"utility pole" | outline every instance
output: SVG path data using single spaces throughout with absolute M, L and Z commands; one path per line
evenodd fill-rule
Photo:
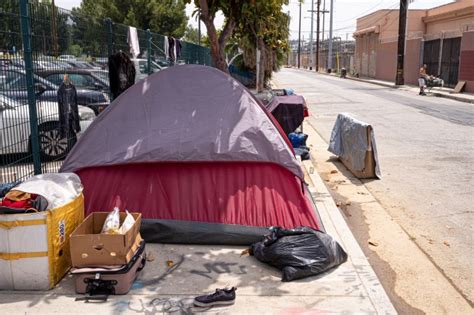
M 310 40 L 309 38 L 310 44 L 310 62 L 309 69 L 312 70 L 313 62 L 313 23 L 314 5 L 314 0 L 311 0 L 311 11 L 310 9 L 311 15 L 311 23 Z M 316 68 L 317 70 L 318 61 L 317 56 L 316 59 Z M 319 12 L 318 15 L 319 17 Z M 317 47 L 316 49 L 318 49 Z
M 317 73 L 319 70 L 319 63 L 320 47 L 320 43 L 319 39 L 320 33 L 320 0 L 317 0 L 317 25 L 316 49 L 316 64 L 315 69 Z
M 322 23 L 322 42 L 324 42 L 325 30 L 325 14 L 327 13 L 325 5 L 326 0 L 323 0 L 323 9 L 322 14 L 323 12 Z
M 297 62 L 298 68 L 300 68 L 300 64 L 301 46 L 301 0 L 299 3 L 299 23 L 298 40 L 298 64 Z
M 398 45 L 397 60 L 397 69 L 395 83 L 397 85 L 404 85 L 404 54 L 405 50 L 406 28 L 407 13 L 408 5 L 408 0 L 400 0 L 399 19 Z
M 329 35 L 329 39 L 328 58 L 328 72 L 331 72 L 332 66 L 332 59 L 333 37 L 333 4 L 334 0 L 331 0 L 330 5 L 330 18 Z

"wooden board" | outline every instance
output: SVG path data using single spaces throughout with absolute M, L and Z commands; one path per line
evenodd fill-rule
M 455 87 L 452 93 L 461 93 L 465 86 L 466 82 L 464 81 L 458 81 L 458 82 Z

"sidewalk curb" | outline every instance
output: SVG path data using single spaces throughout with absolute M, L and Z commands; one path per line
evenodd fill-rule
M 404 90 L 408 91 L 408 86 L 404 85 L 400 86 L 397 86 L 391 83 L 376 82 L 369 80 L 354 77 L 348 76 L 345 78 L 351 80 L 356 81 L 363 82 L 380 86 L 393 88 L 394 89 Z M 432 95 L 436 96 L 437 97 L 445 98 L 471 104 L 474 104 L 474 100 L 470 100 L 460 96 L 453 95 L 441 93 L 435 91 L 431 91 Z M 338 77 L 337 75 L 333 74 L 331 74 L 319 71 L 318 72 L 306 69 L 299 68 L 292 68 L 294 69 L 301 70 L 317 74 L 327 75 L 326 76 Z
M 396 89 L 405 90 L 409 91 L 408 90 L 405 85 L 399 86 L 389 83 L 376 82 L 359 78 L 351 77 L 348 76 L 347 79 L 362 82 L 368 83 L 381 86 L 388 87 Z M 458 96 L 454 95 L 446 94 L 434 91 L 429 92 L 434 96 L 438 97 L 450 99 L 458 101 L 467 103 L 474 104 L 474 100 L 470 100 L 463 97 Z
M 309 185 L 309 190 L 313 198 L 321 220 L 324 227 L 345 249 L 349 255 L 349 259 L 356 270 L 359 278 L 372 303 L 377 314 L 398 314 L 380 281 L 346 222 L 318 172 L 312 160 L 302 161 L 302 167 L 304 167 L 313 185 Z

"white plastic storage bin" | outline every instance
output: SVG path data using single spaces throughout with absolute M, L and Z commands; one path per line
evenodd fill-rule
M 47 211 L 29 214 L 16 214 L 0 215 L 0 290 L 46 290 L 52 288 L 61 279 L 71 266 L 69 247 L 69 236 L 84 219 L 84 199 L 81 193 L 76 199 L 61 207 Z

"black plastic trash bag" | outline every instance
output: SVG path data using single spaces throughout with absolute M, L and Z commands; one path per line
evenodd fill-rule
M 282 281 L 286 282 L 319 274 L 324 272 L 345 262 L 348 257 L 346 253 L 338 243 L 329 235 L 323 232 L 307 227 L 301 227 L 289 230 L 278 227 L 272 227 L 270 235 L 266 236 L 263 241 L 253 244 L 250 249 L 250 254 L 256 257 L 259 261 L 267 263 L 282 270 L 283 274 Z

